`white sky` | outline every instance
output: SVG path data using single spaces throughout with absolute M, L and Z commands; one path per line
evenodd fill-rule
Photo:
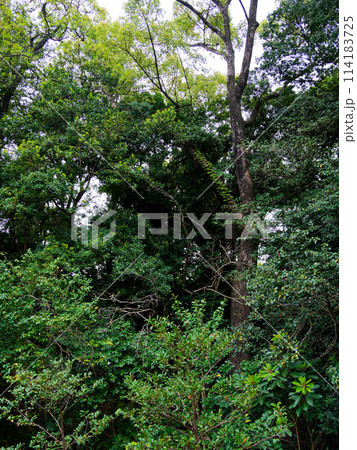
M 113 20 L 114 20 L 121 16 L 124 16 L 123 7 L 125 0 L 97 0 L 98 5 L 105 8 L 108 12 Z M 273 11 L 277 2 L 276 0 L 260 0 L 258 4 L 257 18 L 259 22 L 265 19 L 269 13 Z M 217 56 L 217 57 L 211 54 L 206 54 L 208 63 L 215 71 L 226 72 L 226 64 L 223 59 Z M 233 19 L 240 20 L 244 19 L 242 8 L 237 0 L 232 2 L 231 10 Z M 169 17 L 172 12 L 174 0 L 160 0 L 161 7 L 168 13 Z M 262 48 L 258 40 L 257 40 L 254 47 L 253 60 L 262 53 Z M 249 0 L 243 0 L 243 3 L 247 11 L 249 10 Z M 238 54 L 237 61 L 237 69 L 240 69 L 240 59 Z
M 123 14 L 123 4 L 126 3 L 122 0 L 97 0 L 98 4 L 106 9 L 114 20 Z M 263 0 L 258 3 L 258 14 L 257 12 L 258 21 L 260 21 L 266 17 L 268 13 L 274 9 L 275 4 L 275 0 Z M 160 0 L 161 5 L 163 9 L 170 13 L 172 10 L 173 0 Z M 241 7 L 237 1 L 232 3 L 232 14 L 234 14 L 234 10 L 239 10 L 238 13 L 240 16 L 241 12 Z M 247 12 L 249 7 L 249 0 L 243 0 L 243 4 L 245 5 Z

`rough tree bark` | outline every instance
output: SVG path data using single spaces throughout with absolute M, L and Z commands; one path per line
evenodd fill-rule
M 246 150 L 243 144 L 245 135 L 245 123 L 243 118 L 241 102 L 244 90 L 247 84 L 253 49 L 255 32 L 258 26 L 256 18 L 258 0 L 251 0 L 249 14 L 247 18 L 248 23 L 242 64 L 240 74 L 236 83 L 235 58 L 235 52 L 232 43 L 229 22 L 228 10 L 225 6 L 220 8 L 223 17 L 225 30 L 224 41 L 227 56 L 226 60 L 227 64 L 227 86 L 230 116 L 230 120 L 232 131 L 232 139 L 235 167 L 236 180 L 238 185 L 241 203 L 245 205 L 254 201 L 254 185 L 249 171 Z M 246 273 L 256 264 L 255 255 L 257 249 L 257 245 L 256 241 L 243 239 L 238 246 L 238 251 L 236 265 L 236 269 L 239 275 L 233 282 L 230 318 L 231 325 L 235 326 L 247 319 L 250 309 L 245 303 L 245 299 L 247 292 Z M 238 360 L 244 358 L 243 354 L 237 356 Z

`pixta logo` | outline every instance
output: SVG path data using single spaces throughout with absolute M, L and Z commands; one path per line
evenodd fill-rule
M 114 210 L 110 210 L 98 218 L 90 225 L 86 224 L 87 225 L 78 226 L 78 221 L 80 220 L 80 216 L 75 213 L 71 215 L 71 236 L 72 240 L 77 241 L 78 239 L 78 230 L 80 230 L 80 240 L 83 245 L 90 246 L 98 250 L 99 244 L 99 227 L 105 222 L 110 219 L 114 217 L 116 213 Z M 114 218 L 110 223 L 110 231 L 106 235 L 101 237 L 101 242 L 106 242 L 116 235 L 116 223 Z M 91 229 L 91 241 L 89 241 L 89 233 Z
M 191 240 L 200 235 L 204 240 L 211 240 L 212 238 L 205 227 L 209 219 L 222 222 L 225 232 L 225 239 L 233 239 L 233 223 L 239 221 L 244 225 L 243 231 L 237 239 L 245 239 L 260 233 L 263 238 L 267 238 L 268 232 L 262 219 L 256 213 L 245 217 L 240 213 L 216 213 L 218 214 L 204 213 L 201 217 L 197 217 L 194 213 L 187 213 L 185 217 L 180 213 L 174 213 L 172 223 L 174 240 L 187 239 Z M 99 242 L 105 243 L 116 235 L 116 222 L 114 217 L 116 213 L 113 209 L 100 216 L 90 224 L 84 222 L 83 217 L 78 213 L 72 214 L 71 219 L 71 238 L 75 241 L 79 240 L 83 245 L 92 247 L 98 250 Z M 143 240 L 147 238 L 148 232 L 152 235 L 169 235 L 169 213 L 139 213 L 138 218 L 137 235 L 138 239 Z M 99 226 L 110 220 L 110 231 L 99 239 Z M 187 218 L 193 228 L 186 237 L 182 235 L 182 227 L 183 221 Z
M 212 216 L 217 220 L 222 220 L 225 230 L 225 239 L 233 239 L 233 221 L 244 221 L 244 229 L 239 239 L 246 239 L 250 236 L 257 235 L 259 231 L 263 238 L 267 238 L 268 234 L 267 230 L 262 220 L 258 214 L 252 214 L 246 217 L 239 213 L 232 214 L 228 213 L 218 213 Z M 168 235 L 169 231 L 169 215 L 166 213 L 142 213 L 138 215 L 138 239 L 145 239 L 147 236 L 147 231 L 154 235 Z M 203 239 L 210 240 L 212 238 L 203 225 L 212 217 L 211 213 L 204 213 L 200 219 L 194 213 L 187 213 L 187 217 L 192 224 L 194 228 L 185 239 L 193 239 L 199 234 Z M 173 239 L 182 239 L 182 224 L 184 217 L 179 213 L 173 213 Z M 160 224 L 157 226 L 147 226 L 149 221 L 153 221 Z

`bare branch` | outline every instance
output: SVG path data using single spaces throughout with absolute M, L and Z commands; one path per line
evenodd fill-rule
M 191 89 L 187 76 L 186 70 L 183 63 L 180 53 L 178 52 L 177 54 L 180 61 L 181 66 L 183 71 L 186 83 L 189 93 L 190 97 L 190 101 L 192 105 L 193 100 L 192 96 Z
M 239 0 L 240 5 L 241 5 L 245 15 L 247 22 L 249 22 L 249 19 L 245 8 L 241 0 Z
M 176 1 L 190 10 L 200 19 L 201 19 L 204 24 L 223 40 L 225 39 L 225 35 L 216 27 L 212 25 L 210 21 L 200 12 L 187 2 L 183 0 L 176 0 Z
M 153 51 L 155 68 L 157 78 L 161 91 L 163 91 L 164 90 L 161 79 L 159 70 L 157 54 L 156 51 L 154 41 L 149 24 L 145 17 L 144 16 L 144 21 L 145 21 L 148 32 L 151 45 Z
M 226 56 L 224 52 L 221 52 L 215 49 L 211 46 L 209 44 L 201 43 L 197 43 L 195 44 L 191 44 L 190 47 L 201 47 L 210 52 L 223 57 L 226 59 Z
M 251 0 L 248 22 L 248 26 L 244 51 L 243 59 L 240 73 L 238 81 L 236 86 L 235 93 L 237 99 L 241 99 L 242 95 L 247 83 L 251 61 L 253 49 L 255 32 L 259 24 L 256 19 L 257 10 L 257 6 L 258 0 Z

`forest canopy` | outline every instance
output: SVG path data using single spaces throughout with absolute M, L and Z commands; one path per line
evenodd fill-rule
M 338 4 L 337 0 L 280 0 L 264 22 L 257 23 L 258 0 L 175 0 L 170 18 L 155 0 L 127 0 L 124 16 L 114 21 L 94 0 L 2 0 L 0 8 L 0 449 L 299 449 L 336 449 L 338 445 Z M 226 65 L 224 73 L 212 69 L 212 54 Z M 253 49 L 260 42 L 263 53 L 254 61 Z

